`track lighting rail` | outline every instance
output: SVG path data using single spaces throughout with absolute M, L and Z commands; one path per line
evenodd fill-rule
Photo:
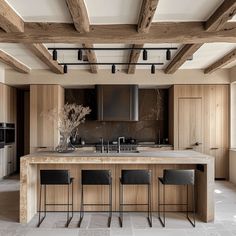
M 175 47 L 158 47 L 142 48 L 135 48 L 131 47 L 119 48 L 112 48 L 96 47 L 92 48 L 70 47 L 49 47 L 48 50 L 56 50 L 60 51 L 73 50 L 71 51 L 76 50 L 103 50 L 107 51 L 120 50 L 176 50 L 179 48 Z
M 114 65 L 112 64 L 117 65 L 164 65 L 164 63 L 91 63 L 87 62 L 85 63 L 57 63 L 60 65 Z

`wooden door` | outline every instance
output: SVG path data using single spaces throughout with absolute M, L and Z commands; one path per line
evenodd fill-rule
M 179 126 L 178 135 L 178 149 L 181 150 L 189 150 L 187 149 L 194 150 L 199 152 L 203 152 L 203 148 L 202 141 L 203 143 L 202 132 L 202 98 L 179 98 L 178 101 L 178 122 Z

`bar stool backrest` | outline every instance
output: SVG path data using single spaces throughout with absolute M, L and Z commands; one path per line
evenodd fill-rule
M 149 184 L 151 183 L 151 171 L 149 170 L 122 170 L 121 175 L 121 183 L 124 184 L 136 185 Z
M 70 184 L 71 180 L 70 179 L 70 174 L 68 170 L 40 170 L 40 181 L 41 185 L 66 185 Z
M 163 180 L 164 184 L 177 185 L 185 185 L 189 184 L 190 185 L 194 185 L 195 181 L 195 170 L 193 169 L 185 170 L 181 170 L 165 169 L 164 171 Z
M 82 185 L 110 185 L 112 182 L 112 175 L 110 170 L 82 170 L 81 173 L 81 181 Z

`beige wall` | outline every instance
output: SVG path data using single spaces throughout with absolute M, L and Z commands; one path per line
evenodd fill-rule
M 63 86 L 72 86 L 102 84 L 137 84 L 145 86 L 150 85 L 159 85 L 182 84 L 226 84 L 230 83 L 229 70 L 219 70 L 216 72 L 209 75 L 205 75 L 202 70 L 180 70 L 175 73 L 176 74 L 170 75 L 165 74 L 161 71 L 157 71 L 156 74 L 151 74 L 149 70 L 136 70 L 136 73 L 132 75 L 119 71 L 115 74 L 111 74 L 111 70 L 99 70 L 98 74 L 93 74 L 85 70 L 75 70 L 69 69 L 69 73 L 64 75 L 60 75 L 53 73 L 48 70 L 32 70 L 30 74 L 24 74 L 16 72 L 12 70 L 6 70 L 5 83 L 11 85 L 34 84 L 59 84 Z

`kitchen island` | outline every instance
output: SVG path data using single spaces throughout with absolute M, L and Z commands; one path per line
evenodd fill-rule
M 98 153 L 90 151 L 77 151 L 67 154 L 62 154 L 55 152 L 39 152 L 25 156 L 21 158 L 20 187 L 20 223 L 28 223 L 37 212 L 38 208 L 39 182 L 39 173 L 40 169 L 69 169 L 71 176 L 75 178 L 74 185 L 74 210 L 79 212 L 80 206 L 80 173 L 82 169 L 110 169 L 112 173 L 112 182 L 113 188 L 112 192 L 113 198 L 113 211 L 118 211 L 119 205 L 119 178 L 122 169 L 150 169 L 152 172 L 152 210 L 157 211 L 157 178 L 163 175 L 163 169 L 196 169 L 196 204 L 197 214 L 200 219 L 205 222 L 209 222 L 214 220 L 214 158 L 204 154 L 193 151 L 165 151 L 147 152 L 143 151 L 131 153 Z M 85 193 L 85 199 L 86 203 L 105 203 L 108 201 L 107 186 L 86 186 Z M 146 191 L 144 191 L 146 186 L 125 186 L 125 195 L 126 203 L 146 203 L 147 199 Z M 181 186 L 167 186 L 166 191 L 166 196 L 167 202 L 176 203 L 186 203 L 186 198 L 185 189 Z M 51 203 L 61 203 L 67 200 L 67 194 L 65 186 L 49 186 L 47 190 L 47 201 Z M 145 206 L 128 206 L 126 210 L 131 211 L 145 211 Z M 91 206 L 86 209 L 90 211 L 102 211 L 107 209 L 105 207 Z M 184 211 L 183 206 L 172 206 L 172 208 L 166 210 L 177 210 Z M 67 210 L 62 207 L 56 209 L 52 206 L 47 210 Z

